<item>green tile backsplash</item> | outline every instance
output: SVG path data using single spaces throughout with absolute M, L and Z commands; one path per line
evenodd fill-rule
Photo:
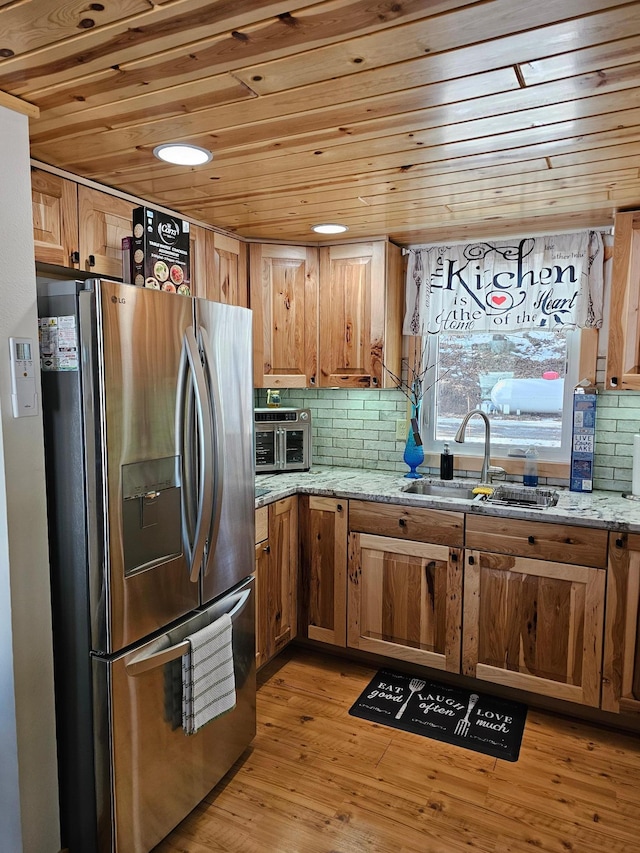
M 405 396 L 397 390 L 329 389 L 324 390 L 308 389 L 283 389 L 281 396 L 281 405 L 289 407 L 308 407 L 312 413 L 313 460 L 315 464 L 334 465 L 390 471 L 405 472 L 407 468 L 402 459 L 405 439 L 395 440 L 396 420 L 406 418 L 407 406 Z M 265 406 L 266 393 L 263 389 L 256 392 L 256 406 Z
M 396 420 L 407 418 L 407 399 L 398 390 L 332 389 L 283 389 L 282 406 L 307 407 L 312 411 L 313 437 L 313 460 L 315 464 L 335 465 L 391 471 L 404 473 L 407 469 L 402 459 L 405 439 L 395 440 Z M 594 488 L 621 492 L 631 489 L 632 448 L 634 434 L 640 431 L 640 392 L 609 392 L 600 392 L 597 407 Z M 264 406 L 267 393 L 263 390 L 256 390 L 255 406 Z
M 594 488 L 617 491 L 631 491 L 633 435 L 640 432 L 640 392 L 622 391 L 618 392 L 606 391 L 600 393 L 598 397 L 596 417 L 595 467 L 594 478 Z

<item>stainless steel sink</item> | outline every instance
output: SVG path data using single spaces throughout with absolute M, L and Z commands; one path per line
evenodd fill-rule
M 559 494 L 556 490 L 538 487 L 529 487 L 513 485 L 501 485 L 496 488 L 492 494 L 487 499 L 489 503 L 542 509 L 554 506 L 558 503 Z
M 420 479 L 413 482 L 408 486 L 403 489 L 404 492 L 421 495 L 454 498 L 468 500 L 473 500 L 476 496 L 473 491 L 474 485 L 463 483 L 444 481 L 432 481 Z

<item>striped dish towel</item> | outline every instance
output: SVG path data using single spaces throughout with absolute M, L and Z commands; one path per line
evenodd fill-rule
M 194 734 L 207 723 L 233 709 L 236 703 L 232 642 L 232 620 L 227 613 L 213 623 L 188 637 L 191 648 L 182 658 L 183 686 L 182 720 L 184 732 L 189 735 Z

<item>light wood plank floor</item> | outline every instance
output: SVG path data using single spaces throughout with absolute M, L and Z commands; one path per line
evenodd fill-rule
M 376 670 L 302 649 L 284 652 L 284 663 L 258 686 L 258 732 L 252 748 L 220 784 L 153 853 L 416 853 L 455 853 L 474 850 L 484 853 L 557 853 L 640 853 L 640 738 L 529 710 L 518 763 L 506 762 L 349 716 L 347 711 Z

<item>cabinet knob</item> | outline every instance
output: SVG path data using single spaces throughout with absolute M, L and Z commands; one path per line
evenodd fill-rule
M 378 385 L 378 381 L 377 377 L 372 377 L 372 379 L 371 381 L 373 386 L 377 386 Z
M 400 527 L 406 527 L 406 521 L 404 518 L 400 518 L 398 522 Z
M 475 563 L 475 559 L 473 556 L 469 556 L 468 559 L 469 566 L 470 565 L 474 565 Z
M 78 264 L 80 261 L 80 255 L 79 251 L 73 251 L 70 256 L 70 260 L 72 264 Z
M 451 561 L 455 563 L 456 562 L 458 561 L 458 554 L 456 553 L 452 553 L 451 556 Z
M 264 547 L 264 553 L 269 554 L 270 554 L 271 550 L 270 545 L 268 545 Z
M 343 505 L 339 503 L 336 508 L 338 512 L 342 512 L 343 510 Z
M 529 545 L 530 544 L 535 544 L 535 539 L 533 535 L 529 535 L 528 538 Z
M 88 261 L 89 267 L 94 267 L 96 262 L 95 261 L 95 255 L 91 254 L 88 257 Z
M 310 385 L 315 385 L 316 383 L 316 379 L 315 375 L 311 375 L 309 379 Z
M 616 538 L 615 543 L 616 547 L 621 548 L 625 547 L 624 546 L 624 540 L 621 538 Z

